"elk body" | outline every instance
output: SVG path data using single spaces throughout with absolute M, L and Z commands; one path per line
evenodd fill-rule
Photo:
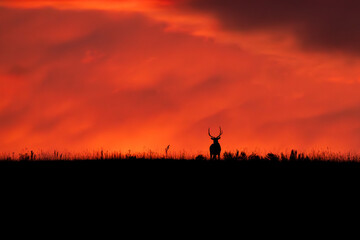
M 208 129 L 208 133 L 211 138 L 212 141 L 213 139 L 213 143 L 210 147 L 210 159 L 216 159 L 218 157 L 219 161 L 220 159 L 221 147 L 218 141 L 220 139 L 223 132 L 222 131 L 220 126 L 220 132 L 218 136 L 217 137 L 213 137 L 210 132 L 210 128 Z

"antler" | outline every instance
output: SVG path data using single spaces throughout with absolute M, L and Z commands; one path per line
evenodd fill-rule
M 219 135 L 216 137 L 219 138 L 223 133 L 221 127 L 219 127 L 220 131 Z
M 209 135 L 212 139 L 213 137 L 210 132 L 210 128 L 209 127 L 208 132 Z
M 217 137 L 213 137 L 210 132 L 210 128 L 208 129 L 208 133 L 211 138 L 219 138 L 223 133 L 221 127 L 218 128 L 220 128 L 220 132 L 218 136 Z

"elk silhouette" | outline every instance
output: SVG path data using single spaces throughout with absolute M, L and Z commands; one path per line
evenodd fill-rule
M 219 160 L 220 160 L 221 147 L 218 141 L 220 139 L 223 132 L 222 131 L 220 126 L 220 132 L 218 136 L 217 137 L 213 137 L 210 132 L 210 128 L 208 129 L 208 133 L 211 138 L 212 141 L 213 139 L 213 143 L 210 147 L 210 159 L 216 159 L 217 155 Z

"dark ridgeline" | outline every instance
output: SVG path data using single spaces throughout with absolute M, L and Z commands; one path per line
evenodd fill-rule
M 218 141 L 220 139 L 223 132 L 222 131 L 220 126 L 220 132 L 218 136 L 217 137 L 213 137 L 210 132 L 210 128 L 208 129 L 208 133 L 211 138 L 212 141 L 213 139 L 213 143 L 210 147 L 210 159 L 212 159 L 216 160 L 217 156 L 219 161 L 220 160 L 221 148 L 221 147 Z
M 210 181 L 228 178 L 229 182 L 236 181 L 267 183 L 269 179 L 274 179 L 279 183 L 285 183 L 292 179 L 296 181 L 303 181 L 325 176 L 326 181 L 333 179 L 339 179 L 341 175 L 356 176 L 356 182 L 360 181 L 360 157 L 355 155 L 350 157 L 344 156 L 338 156 L 329 157 L 320 155 L 312 155 L 308 156 L 293 149 L 290 154 L 279 154 L 269 153 L 265 156 L 254 153 L 247 154 L 239 151 L 233 152 L 225 151 L 219 161 L 221 149 L 218 141 L 222 132 L 221 130 L 219 135 L 210 149 L 212 160 L 202 155 L 185 158 L 181 154 L 177 157 L 167 155 L 152 155 L 120 154 L 116 153 L 110 154 L 105 152 L 79 158 L 59 157 L 49 154 L 48 158 L 34 157 L 31 161 L 31 154 L 26 153 L 16 160 L 9 158 L 0 161 L 0 178 L 11 179 L 22 179 L 29 174 L 29 178 L 46 175 L 40 179 L 43 181 L 56 175 L 58 179 L 64 180 L 64 170 L 67 169 L 66 176 L 72 175 L 76 177 L 86 174 L 88 179 L 104 179 L 113 178 L 114 182 L 126 182 L 138 179 L 158 179 L 161 184 L 175 178 L 182 181 L 190 176 L 197 178 L 205 175 Z

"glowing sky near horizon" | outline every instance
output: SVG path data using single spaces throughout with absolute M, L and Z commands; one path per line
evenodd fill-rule
M 172 151 L 186 151 L 193 154 L 206 153 L 211 142 L 206 132 L 210 126 L 215 135 L 220 125 L 224 132 L 221 142 L 223 150 L 242 150 L 285 151 L 294 148 L 305 151 L 329 149 L 333 151 L 358 151 L 360 147 L 360 32 L 359 2 L 354 1 L 327 1 L 243 0 L 239 1 L 221 0 L 158 0 L 52 1 L 0 0 L 0 152 L 20 151 L 25 148 L 31 149 L 80 151 L 86 149 L 95 149 L 145 151 L 150 149 L 161 152 L 169 143 Z

